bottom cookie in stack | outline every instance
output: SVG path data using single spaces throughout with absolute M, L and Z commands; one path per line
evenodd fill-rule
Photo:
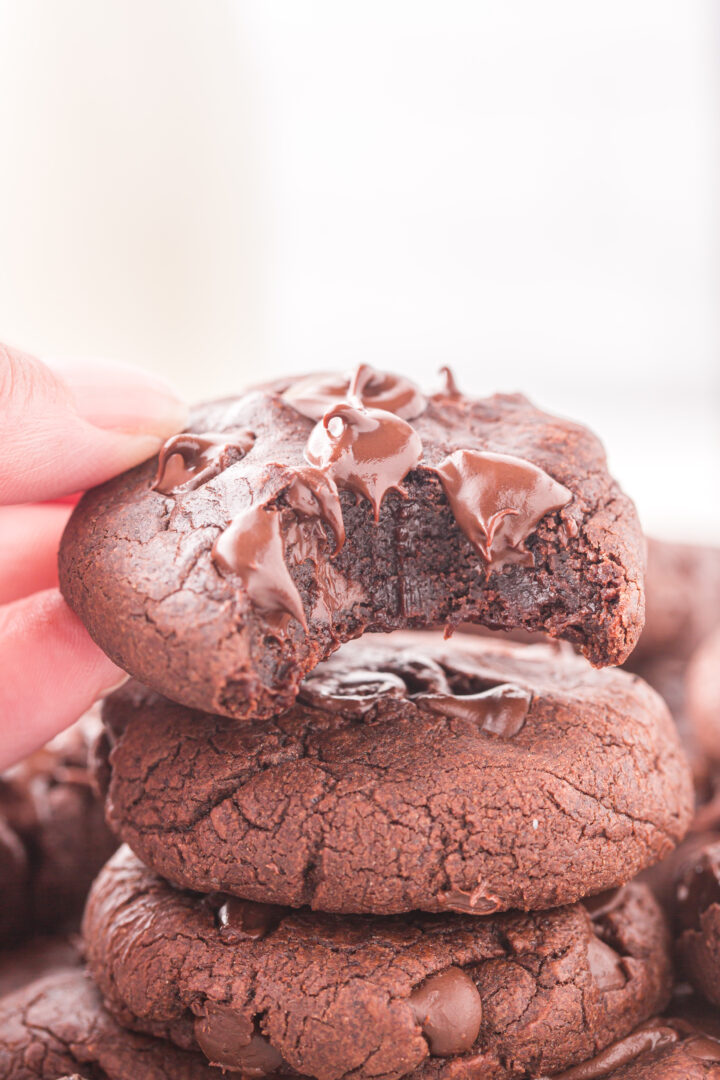
M 589 902 L 536 913 L 507 913 L 482 917 L 468 915 L 336 916 L 174 890 L 123 847 L 99 875 L 89 898 L 83 927 L 89 966 L 109 1010 L 121 1025 L 169 1040 L 185 1050 L 201 1051 L 210 1063 L 251 1075 L 297 1073 L 327 1080 L 385 1078 L 505 1078 L 554 1073 L 583 1060 L 666 1006 L 671 989 L 671 963 L 664 917 L 647 888 L 635 885 Z

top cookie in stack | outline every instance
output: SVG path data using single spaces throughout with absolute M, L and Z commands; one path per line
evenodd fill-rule
M 352 376 L 310 376 L 197 409 L 191 430 L 166 444 L 159 458 L 84 496 L 61 546 L 61 587 L 98 642 L 146 686 L 133 681 L 106 701 L 98 773 L 110 822 L 127 844 L 99 875 L 87 905 L 84 928 L 89 968 L 105 1005 L 84 991 L 90 1021 L 112 1032 L 123 1066 L 108 1056 L 101 1062 L 109 1080 L 144 1077 L 137 1032 L 183 1052 L 188 1076 L 205 1076 L 210 1063 L 244 1076 L 315 1076 L 318 1080 L 518 1080 L 538 1076 L 609 1076 L 648 1051 L 694 1060 L 698 1043 L 670 1022 L 642 1026 L 666 1007 L 672 985 L 670 943 L 661 909 L 645 885 L 625 884 L 684 836 L 692 812 L 692 779 L 664 701 L 634 674 L 596 669 L 562 643 L 535 647 L 466 639 L 457 644 L 416 632 L 463 622 L 541 631 L 574 644 L 598 668 L 624 661 L 642 631 L 644 543 L 632 504 L 608 474 L 601 444 L 580 426 L 545 415 L 520 396 L 470 400 L 459 393 L 451 377 L 439 393 L 425 395 L 408 380 L 363 366 Z M 51 1023 L 27 1030 L 28 993 L 41 1003 L 55 990 L 29 992 L 5 1004 L 16 1034 L 12 1055 L 0 1063 L 12 1080 L 16 1061 L 41 1060 Z M 96 1046 L 84 1031 L 73 1030 L 72 1046 Z M 350 643 L 366 631 L 404 631 Z
M 584 427 L 544 414 L 519 395 L 473 400 L 461 395 L 450 378 L 443 391 L 427 396 L 407 380 L 362 366 L 352 378 L 320 376 L 278 383 L 195 410 L 190 431 L 170 441 L 156 460 L 86 493 L 69 522 L 60 551 L 60 587 L 95 639 L 118 664 L 152 688 L 185 705 L 239 718 L 274 715 L 294 702 L 302 678 L 343 642 L 362 633 L 473 622 L 504 629 L 541 630 L 574 643 L 596 666 L 622 663 L 635 645 L 643 625 L 644 546 L 634 506 L 609 475 L 602 445 Z

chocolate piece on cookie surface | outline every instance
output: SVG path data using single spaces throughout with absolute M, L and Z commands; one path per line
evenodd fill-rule
M 216 1065 L 241 1071 L 262 1055 L 262 1073 L 294 1071 L 326 1080 L 415 1077 L 493 1076 L 496 1080 L 558 1070 L 583 1059 L 664 1007 L 670 996 L 671 971 L 669 941 L 663 915 L 645 887 L 632 885 L 597 902 L 530 914 L 510 913 L 482 918 L 456 914 L 440 916 L 414 914 L 387 918 L 329 915 L 262 905 L 217 894 L 206 897 L 175 890 L 150 871 L 126 848 L 121 848 L 98 876 L 89 898 L 83 926 L 89 968 L 110 1010 L 123 1025 L 169 1039 L 185 1049 L 200 1049 Z
M 471 401 L 452 389 L 426 397 L 407 380 L 361 367 L 352 380 L 341 376 L 284 381 L 194 410 L 190 431 L 170 441 L 156 459 L 87 493 L 71 517 L 61 545 L 60 574 L 63 593 L 101 647 L 122 667 L 158 691 L 189 706 L 236 717 L 269 716 L 291 705 L 303 677 L 344 641 L 364 633 L 476 621 L 496 628 L 538 630 L 570 640 L 597 665 L 620 664 L 633 649 L 643 625 L 644 547 L 634 506 L 609 476 L 601 443 L 584 428 L 541 412 L 518 394 Z
M 468 637 L 447 643 L 437 634 L 412 634 L 348 643 L 304 682 L 296 705 L 275 717 L 238 723 L 229 718 L 187 709 L 130 682 L 103 705 L 107 736 L 102 766 L 110 824 L 147 864 L 176 885 L 206 892 L 218 890 L 255 900 L 328 911 L 386 914 L 415 910 L 485 913 L 513 908 L 531 910 L 567 903 L 625 882 L 670 851 L 686 833 L 693 807 L 691 776 L 665 704 L 641 679 L 617 670 L 596 671 L 569 649 L 553 645 L 521 646 Z

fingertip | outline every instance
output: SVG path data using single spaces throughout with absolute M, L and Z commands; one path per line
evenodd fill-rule
M 77 616 L 68 608 L 57 589 L 49 589 L 0 608 L 0 715 L 3 719 L 3 738 L 0 742 L 0 768 L 4 768 L 32 752 L 74 722 L 100 698 L 125 681 L 126 675 L 93 642 Z
M 64 382 L 70 393 L 78 415 L 94 427 L 129 435 L 151 435 L 163 440 L 183 429 L 188 419 L 188 406 L 167 380 L 153 373 L 133 365 L 102 359 L 88 359 L 49 357 L 43 361 Z

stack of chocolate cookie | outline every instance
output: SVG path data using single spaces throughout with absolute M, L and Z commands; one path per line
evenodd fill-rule
M 84 930 L 89 975 L 69 972 L 38 982 L 0 1003 L 0 1073 L 11 1080 L 49 1079 L 76 1068 L 99 1080 L 276 1076 L 342 1080 L 502 1080 L 554 1076 L 572 1080 L 719 1076 L 720 1044 L 681 1019 L 659 1020 L 672 989 L 671 945 L 662 908 L 636 874 L 664 858 L 684 836 L 694 809 L 690 770 L 665 703 L 641 678 L 610 666 L 625 662 L 642 630 L 644 545 L 634 508 L 608 474 L 601 445 L 584 428 L 540 413 L 519 395 L 468 400 L 447 372 L 443 389 L 429 396 L 405 379 L 362 366 L 352 378 L 319 376 L 281 382 L 197 410 L 190 431 L 168 442 L 159 458 L 85 495 L 69 523 L 60 556 L 63 593 L 104 649 L 137 678 L 107 700 L 97 766 L 110 824 L 125 844 L 98 875 L 86 908 Z M 463 623 L 541 632 L 571 643 L 518 644 L 429 632 Z

